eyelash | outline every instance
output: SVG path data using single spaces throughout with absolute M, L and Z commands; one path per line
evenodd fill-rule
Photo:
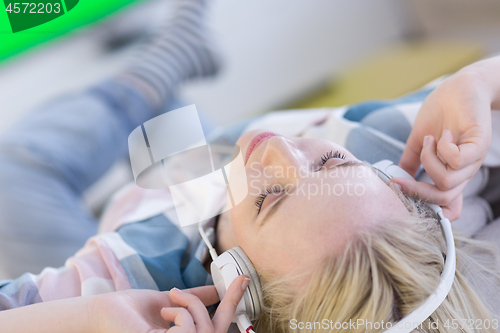
M 317 171 L 319 171 L 329 159 L 336 158 L 337 158 L 345 160 L 346 156 L 338 151 L 334 152 L 333 153 L 333 150 L 328 152 L 322 156 L 319 164 L 318 167 Z
M 263 193 L 258 196 L 256 201 L 255 204 L 258 209 L 258 213 L 256 214 L 259 214 L 262 207 L 264 201 L 267 196 L 273 193 L 279 193 L 283 192 L 282 188 L 278 185 L 274 185 L 266 189 L 264 193 Z
M 260 213 L 263 203 L 267 196 L 273 193 L 279 193 L 283 192 L 282 188 L 278 185 L 274 185 L 266 189 L 264 193 L 260 194 L 257 198 L 255 204 L 258 209 L 258 214 Z M 346 156 L 338 151 L 334 152 L 333 153 L 333 150 L 326 153 L 321 157 L 317 172 L 318 171 L 320 170 L 329 159 L 336 158 L 342 159 L 345 160 Z

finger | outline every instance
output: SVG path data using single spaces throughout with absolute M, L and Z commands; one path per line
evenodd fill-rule
M 240 275 L 231 283 L 212 320 L 216 333 L 223 333 L 227 332 L 229 326 L 235 314 L 236 308 L 244 293 L 248 286 L 250 280 L 248 276 L 244 275 Z
M 461 194 L 455 199 L 447 206 L 442 207 L 443 215 L 447 218 L 452 222 L 460 218 L 462 210 L 463 200 L 463 195 Z
M 205 306 L 197 296 L 187 293 L 176 288 L 173 288 L 170 292 L 170 297 L 174 302 L 187 309 L 187 310 L 193 319 L 198 332 L 210 332 L 212 327 L 212 323 L 209 316 L 208 312 Z
M 162 308 L 161 313 L 162 318 L 170 322 L 174 322 L 175 326 L 168 330 L 168 332 L 175 332 L 177 331 L 185 333 L 190 332 L 196 332 L 196 328 L 192 318 L 189 312 L 185 308 L 179 307 L 165 307 L 167 308 Z
M 182 290 L 185 292 L 193 295 L 199 298 L 202 303 L 206 306 L 208 306 L 216 303 L 219 302 L 219 297 L 216 290 L 215 286 L 201 286 L 203 287 L 199 287 L 187 289 Z
M 202 303 L 206 306 L 215 304 L 219 301 L 219 297 L 215 288 L 215 286 L 203 286 L 199 287 L 191 288 L 187 289 L 183 289 L 184 292 L 194 295 L 199 298 Z M 161 293 L 167 294 L 169 303 L 163 305 L 166 307 L 171 305 L 170 296 L 170 291 L 165 291 Z
M 481 143 L 484 141 L 480 138 L 468 138 L 469 141 L 458 145 L 455 144 L 454 138 L 452 132 L 449 130 L 444 130 L 442 135 L 437 145 L 437 153 L 443 163 L 449 165 L 449 167 L 456 170 L 461 169 L 476 162 L 481 161 L 484 155 L 484 148 L 486 145 Z
M 468 181 L 477 171 L 480 166 L 480 163 L 472 164 L 456 171 L 446 166 L 436 154 L 437 150 L 435 139 L 431 136 L 427 136 L 424 142 L 424 146 L 422 150 L 420 159 L 427 173 L 434 182 L 437 188 L 443 191 L 449 191 L 465 181 Z
M 440 146 L 441 148 L 445 147 L 448 149 L 452 149 L 451 153 L 453 153 L 455 147 L 458 152 L 458 147 L 456 147 L 453 136 L 452 132 L 448 130 L 445 130 L 437 143 L 437 152 L 436 152 L 438 157 L 445 166 L 447 163 L 445 159 L 441 154 L 440 149 L 439 151 Z
M 400 177 L 391 178 L 391 182 L 398 183 L 401 187 L 402 192 L 406 194 L 424 201 L 434 203 L 440 206 L 447 206 L 461 194 L 467 182 L 463 182 L 456 187 L 450 190 L 444 191 L 441 190 L 434 185 L 424 182 L 418 182 L 414 180 Z
M 420 159 L 420 155 L 422 148 L 422 140 L 417 140 L 417 136 L 413 133 L 411 133 L 407 141 L 405 148 L 398 164 L 402 168 L 407 172 L 414 177 L 416 174 L 421 164 Z

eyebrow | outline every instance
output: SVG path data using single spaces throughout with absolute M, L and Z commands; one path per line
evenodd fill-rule
M 269 220 L 278 210 L 281 205 L 294 193 L 296 189 L 296 185 L 292 190 L 291 192 L 288 192 L 276 201 L 273 205 L 265 214 L 259 226 L 263 226 L 265 222 Z M 350 160 L 348 161 L 343 163 L 339 163 L 327 168 L 324 169 L 327 170 L 331 170 L 339 167 L 362 166 L 367 166 L 369 165 L 365 162 L 360 161 L 356 160 Z

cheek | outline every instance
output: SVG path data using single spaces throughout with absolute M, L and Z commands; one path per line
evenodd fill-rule
M 255 228 L 255 221 L 249 217 L 249 212 L 237 206 L 230 211 L 231 223 L 234 240 L 237 246 L 241 247 L 256 267 L 260 268 L 265 266 L 263 255 L 267 257 L 266 253 L 270 253 L 266 251 L 262 251 L 262 248 L 267 248 L 266 244 L 269 245 L 267 242 L 267 236 L 266 232 L 257 234 L 257 229 Z
M 233 233 L 238 246 L 240 246 L 245 239 L 245 235 L 249 235 L 251 231 L 249 227 L 250 221 L 248 215 L 250 214 L 244 208 L 245 203 L 243 202 L 235 207 L 229 211 L 230 220 Z

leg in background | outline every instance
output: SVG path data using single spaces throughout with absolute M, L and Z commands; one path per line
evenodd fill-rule
M 145 49 L 131 66 L 118 76 L 82 93 L 59 99 L 30 114 L 0 138 L 0 278 L 13 278 L 28 271 L 37 273 L 46 266 L 59 266 L 82 246 L 86 240 L 96 232 L 97 222 L 90 212 L 82 205 L 81 196 L 84 191 L 105 173 L 115 161 L 127 155 L 127 137 L 134 128 L 168 108 L 172 100 L 171 96 L 179 84 L 187 79 L 214 74 L 217 69 L 217 63 L 204 38 L 202 20 L 205 5 L 203 1 L 181 0 L 177 9 L 176 18 L 146 44 Z

